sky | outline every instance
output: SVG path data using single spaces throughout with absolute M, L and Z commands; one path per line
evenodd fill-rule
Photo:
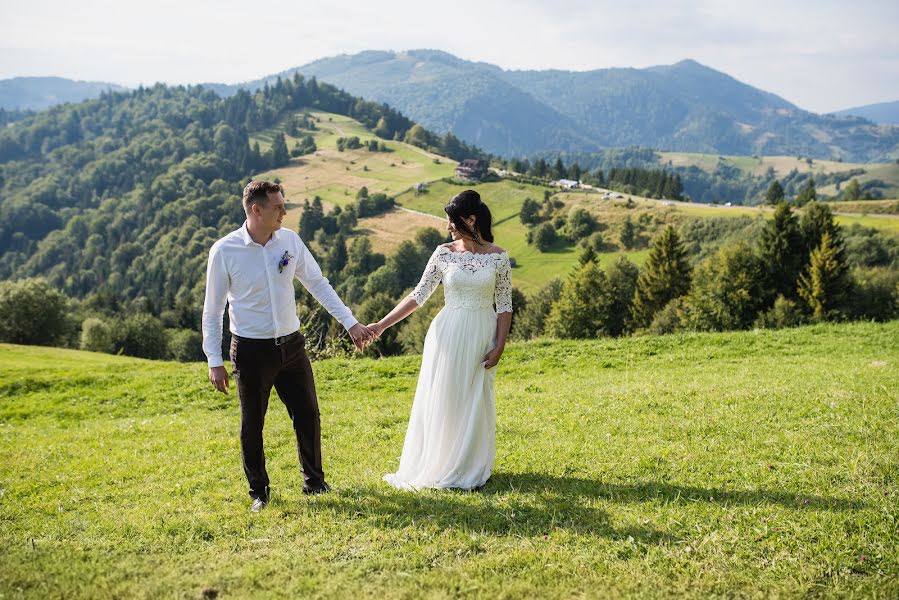
M 0 1 L 0 78 L 50 75 L 133 86 L 156 83 L 242 82 L 301 65 L 319 58 L 368 50 L 440 49 L 465 59 L 488 62 L 507 69 L 544 69 L 587 70 L 612 67 L 646 67 L 690 58 L 815 112 L 827 112 L 870 103 L 899 100 L 899 2 L 875 0 L 796 0 L 712 1 L 642 0 L 638 3 L 579 0 L 457 1 L 433 4 L 419 0 L 343 0 L 339 2 L 194 0 L 140 2 L 123 0 L 33 0 L 29 2 Z

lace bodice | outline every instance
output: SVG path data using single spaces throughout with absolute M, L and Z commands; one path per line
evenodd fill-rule
M 495 305 L 497 313 L 512 312 L 511 293 L 511 266 L 507 252 L 478 254 L 469 251 L 457 252 L 451 251 L 444 245 L 439 245 L 431 255 L 420 281 L 409 297 L 413 297 L 418 305 L 424 304 L 442 280 L 444 287 L 445 303 L 447 307 L 476 309 L 491 308 Z

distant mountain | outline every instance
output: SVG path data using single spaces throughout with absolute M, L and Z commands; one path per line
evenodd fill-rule
M 893 101 L 860 106 L 839 111 L 833 114 L 842 116 L 846 115 L 862 117 L 879 124 L 899 124 L 899 101 Z
M 899 127 L 877 125 L 861 117 L 822 115 L 807 112 L 779 97 L 753 87 L 691 60 L 645 69 L 602 69 L 584 72 L 554 70 L 538 71 L 508 71 L 489 64 L 463 60 L 439 50 L 413 50 L 405 52 L 371 51 L 323 59 L 252 82 L 235 86 L 211 85 L 218 93 L 229 94 L 242 87 L 252 89 L 297 72 L 337 85 L 355 95 L 390 104 L 427 127 L 442 132 L 448 131 L 488 151 L 508 156 L 553 151 L 589 152 L 604 148 L 637 145 L 667 150 L 730 154 L 781 154 L 863 161 L 887 160 L 899 155 Z
M 125 87 L 110 83 L 78 81 L 57 77 L 18 77 L 10 79 L 0 80 L 0 108 L 7 109 L 22 109 L 41 110 L 57 104 L 68 102 L 78 102 L 97 97 L 105 90 L 123 91 Z

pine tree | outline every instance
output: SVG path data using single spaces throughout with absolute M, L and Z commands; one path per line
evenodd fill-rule
M 798 220 L 785 201 L 781 201 L 777 206 L 772 220 L 767 222 L 761 233 L 758 249 L 766 276 L 768 293 L 770 302 L 779 295 L 789 298 L 794 298 L 798 278 L 803 264 L 804 246 Z
M 637 237 L 637 227 L 628 215 L 622 225 L 622 230 L 620 236 L 620 240 L 625 249 L 631 249 L 636 245 Z
M 646 263 L 638 279 L 632 309 L 632 320 L 635 327 L 647 327 L 654 315 L 672 300 L 685 294 L 690 288 L 691 268 L 687 259 L 687 252 L 677 232 L 669 224 L 653 243 Z
M 589 262 L 598 263 L 598 256 L 592 247 L 588 246 L 581 254 L 579 258 L 579 261 L 582 266 Z
M 300 237 L 305 240 L 312 240 L 317 230 L 321 229 L 324 216 L 323 205 L 320 197 L 315 196 L 311 205 L 308 200 L 304 201 L 304 209 L 300 219 L 298 231 Z
M 562 161 L 560 157 L 559 157 L 554 165 L 552 174 L 552 178 L 557 180 L 564 178 L 566 174 L 566 170 Z
M 847 186 L 844 192 L 844 196 L 845 200 L 854 201 L 858 201 L 861 197 L 861 191 L 860 186 L 857 179 L 853 178 Z
M 271 151 L 272 155 L 272 167 L 275 168 L 289 164 L 290 158 L 290 154 L 288 150 L 283 132 L 279 132 L 275 137 L 273 142 Z
M 333 281 L 332 285 L 339 283 L 341 272 L 347 264 L 348 256 L 345 240 L 345 238 L 342 234 L 338 234 L 331 244 L 326 257 L 327 270 L 329 275 Z
M 815 319 L 822 320 L 838 316 L 846 302 L 850 285 L 849 275 L 847 266 L 841 255 L 840 249 L 835 243 L 829 232 L 824 232 L 820 245 L 812 251 L 807 271 L 800 276 L 798 291 L 799 295 L 805 302 Z
M 553 304 L 546 321 L 546 330 L 549 335 L 566 339 L 592 339 L 602 334 L 607 314 L 606 302 L 607 294 L 607 281 L 604 273 L 595 262 L 587 262 L 572 274 L 563 285 L 560 299 Z
M 766 195 L 766 203 L 770 205 L 777 205 L 785 200 L 785 192 L 779 181 L 775 179 L 768 188 Z
M 609 336 L 619 336 L 625 333 L 630 319 L 631 307 L 639 274 L 639 268 L 622 255 L 607 268 L 608 292 L 607 315 L 604 329 Z
M 529 339 L 543 335 L 545 331 L 545 323 L 554 303 L 560 298 L 563 285 L 559 278 L 554 278 L 545 285 L 529 298 L 524 309 L 515 319 L 515 324 L 516 339 Z
M 820 245 L 824 233 L 829 233 L 833 244 L 838 248 L 841 255 L 843 251 L 843 241 L 839 226 L 835 222 L 831 209 L 825 203 L 812 202 L 804 211 L 800 220 L 800 230 L 804 244 L 801 266 L 807 265 L 812 251 Z
M 814 177 L 810 176 L 805 187 L 802 188 L 797 196 L 796 201 L 797 206 L 804 206 L 810 202 L 818 200 L 815 186 Z

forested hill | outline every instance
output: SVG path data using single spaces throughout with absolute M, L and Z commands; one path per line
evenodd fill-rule
M 239 197 L 248 176 L 289 162 L 287 148 L 276 144 L 264 153 L 249 143 L 250 133 L 277 124 L 299 109 L 309 107 L 351 116 L 385 139 L 404 139 L 414 122 L 385 105 L 365 101 L 317 80 L 294 76 L 252 93 L 243 90 L 226 99 L 202 87 L 170 87 L 159 85 L 130 92 L 105 93 L 96 100 L 58 106 L 19 121 L 0 132 L 0 280 L 42 276 L 68 296 L 85 299 L 84 306 L 114 314 L 125 308 L 158 315 L 166 314 L 170 326 L 197 329 L 208 247 L 219 237 L 239 225 L 244 219 Z M 485 155 L 449 135 L 436 136 L 418 127 L 415 138 L 427 140 L 430 148 L 456 158 Z
M 635 145 L 664 150 L 742 155 L 795 155 L 866 162 L 889 161 L 899 154 L 899 126 L 877 125 L 860 117 L 819 115 L 804 110 L 779 97 L 739 81 L 729 75 L 690 60 L 646 69 L 620 68 L 586 71 L 544 70 L 512 71 L 482 62 L 467 61 L 441 51 L 423 49 L 400 52 L 371 51 L 325 58 L 281 73 L 286 76 L 297 72 L 335 84 L 352 93 L 390 104 L 431 129 L 450 132 L 488 151 L 507 156 L 563 151 L 580 152 Z M 270 77 L 237 86 L 218 86 L 224 94 L 242 87 L 251 89 L 271 81 Z

